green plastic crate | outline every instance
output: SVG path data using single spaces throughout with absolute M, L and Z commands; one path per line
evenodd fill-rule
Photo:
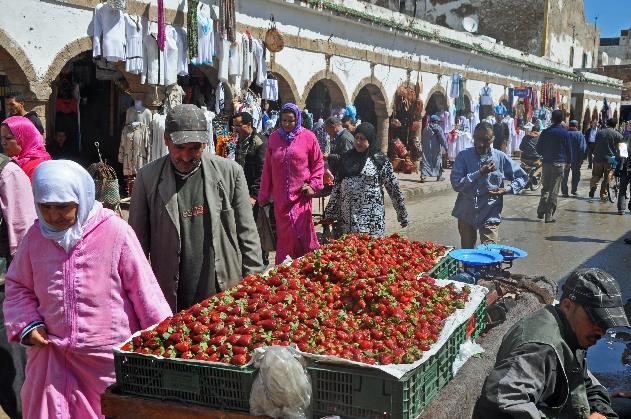
M 466 340 L 467 323 L 463 323 L 454 333 L 440 350 L 423 364 L 400 379 L 374 369 L 358 367 L 344 367 L 320 364 L 308 368 L 311 378 L 313 391 L 311 409 L 315 417 L 336 415 L 345 418 L 355 419 L 380 418 L 388 417 L 407 419 L 417 418 L 434 397 L 453 377 L 452 366 L 461 344 Z
M 460 262 L 454 259 L 447 255 L 433 268 L 428 272 L 428 275 L 436 279 L 448 279 L 452 276 L 462 272 L 462 268 Z
M 161 359 L 133 353 L 131 354 L 114 352 L 114 358 L 117 383 L 122 393 L 163 400 L 171 400 L 202 405 L 215 409 L 228 410 L 249 411 L 249 398 L 256 371 L 251 368 L 245 368 L 226 366 L 205 365 L 201 363 L 189 362 L 183 360 Z

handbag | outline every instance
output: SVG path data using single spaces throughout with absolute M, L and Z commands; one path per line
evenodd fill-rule
M 276 247 L 276 240 L 274 232 L 271 223 L 269 213 L 272 205 L 266 205 L 266 206 L 258 208 L 256 221 L 257 229 L 259 233 L 260 241 L 262 250 L 268 252 L 275 251 Z
M 95 199 L 103 204 L 104 207 L 120 212 L 120 205 L 121 201 L 119 184 L 115 170 L 105 162 L 103 160 L 99 148 L 99 143 L 95 142 L 100 161 L 89 166 L 87 170 L 94 180 L 95 184 Z

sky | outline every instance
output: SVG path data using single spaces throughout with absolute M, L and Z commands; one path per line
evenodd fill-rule
M 584 0 L 585 8 L 585 16 L 588 22 L 594 23 L 595 17 L 598 16 L 597 24 L 601 31 L 601 37 L 618 37 L 621 30 L 631 28 L 631 14 L 627 13 L 631 5 L 631 1 L 627 0 Z

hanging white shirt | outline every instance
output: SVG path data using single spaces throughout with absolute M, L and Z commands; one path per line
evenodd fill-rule
M 100 3 L 95 8 L 93 20 L 93 57 L 98 57 L 102 56 L 110 62 L 123 61 L 126 59 L 125 46 L 126 48 L 126 33 L 125 16 L 122 11 L 113 9 L 108 3 Z
M 209 110 L 204 110 L 204 114 L 207 121 L 207 133 L 209 142 L 206 146 L 205 151 L 206 151 L 213 155 L 215 154 L 214 133 L 213 122 L 216 114 Z
M 262 86 L 267 78 L 267 66 L 265 58 L 265 48 L 263 44 L 260 40 L 255 39 L 253 42 L 253 54 L 256 70 L 256 81 L 257 85 Z
M 184 76 L 188 75 L 188 42 L 187 29 L 179 26 L 174 26 L 177 34 L 178 60 L 178 76 Z
M 143 48 L 144 71 L 141 76 L 141 84 L 160 85 L 164 85 L 165 71 L 165 60 L 164 53 L 159 50 L 157 43 L 157 33 L 149 33 L 144 37 Z
M 164 85 L 169 86 L 177 83 L 179 54 L 178 47 L 177 33 L 174 27 L 170 25 L 166 27 L 166 40 L 164 53 L 166 57 L 165 62 L 165 72 Z
M 262 98 L 269 101 L 277 101 L 279 96 L 278 95 L 278 81 L 273 79 L 266 79 L 263 85 Z
M 236 41 L 230 45 L 229 54 L 229 76 L 241 76 L 243 68 L 242 57 L 242 42 L 239 36 Z
M 493 105 L 492 92 L 491 88 L 488 86 L 486 86 L 482 88 L 480 95 L 480 105 L 485 106 L 491 106 Z
M 231 42 L 222 37 L 220 44 L 219 53 L 219 58 L 218 79 L 227 81 L 229 77 L 229 70 L 230 48 Z
M 130 73 L 135 74 L 142 74 L 144 68 L 143 53 L 143 44 L 144 28 L 146 27 L 146 23 L 145 19 L 138 16 L 125 15 L 126 41 L 126 57 L 125 70 Z

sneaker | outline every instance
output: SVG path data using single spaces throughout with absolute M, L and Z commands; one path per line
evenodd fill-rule
M 578 196 L 577 191 L 573 191 L 570 193 L 574 196 Z

